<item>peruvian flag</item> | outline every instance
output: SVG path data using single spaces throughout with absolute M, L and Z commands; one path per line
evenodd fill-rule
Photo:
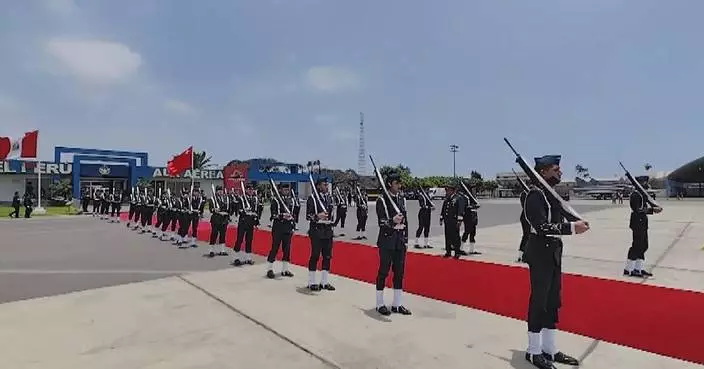
M 177 176 L 183 172 L 188 169 L 192 169 L 193 165 L 193 149 L 194 148 L 190 147 L 180 154 L 173 157 L 167 163 L 166 171 L 169 176 Z
M 13 140 L 11 137 L 0 137 L 0 160 L 19 158 L 37 158 L 38 136 L 38 130 L 26 132 L 22 138 Z

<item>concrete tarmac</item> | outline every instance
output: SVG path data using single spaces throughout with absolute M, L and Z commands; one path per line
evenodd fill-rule
M 526 341 L 524 322 L 406 293 L 404 303 L 415 315 L 383 318 L 374 313 L 374 286 L 333 275 L 336 291 L 311 294 L 304 289 L 307 271 L 293 266 L 294 278 L 267 280 L 263 263 L 236 269 L 228 266 L 229 258 L 204 259 L 204 248 L 181 250 L 167 243 L 127 230 L 123 224 L 109 224 L 89 216 L 80 217 L 24 219 L 0 221 L 3 256 L 0 260 L 0 301 L 9 302 L 0 305 L 0 354 L 5 367 L 47 369 L 107 368 L 351 368 L 532 368 L 522 359 Z M 704 216 L 698 202 L 663 200 L 664 213 L 652 217 L 647 265 L 656 278 L 632 279 L 621 276 L 625 254 L 630 243 L 627 206 L 593 201 L 585 206 L 573 201 L 594 227 L 585 235 L 566 238 L 565 271 L 698 291 L 704 290 Z M 558 333 L 558 348 L 582 359 L 582 368 L 696 368 L 701 366 L 576 335 Z M 521 229 L 516 222 L 520 209 L 516 200 L 483 200 L 477 247 L 484 253 L 470 258 L 512 265 Z M 433 229 L 433 243 L 440 244 L 443 237 Z M 368 234 L 372 240 L 377 236 L 370 226 Z M 347 218 L 354 223 L 354 207 Z M 422 252 L 441 253 L 437 248 Z M 372 214 L 369 225 L 376 223 Z

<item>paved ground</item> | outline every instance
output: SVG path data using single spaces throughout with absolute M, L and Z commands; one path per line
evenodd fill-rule
M 338 368 L 528 368 L 521 355 L 525 347 L 525 323 L 409 294 L 405 303 L 415 311 L 412 317 L 379 318 L 373 311 L 373 288 L 365 283 L 334 277 L 338 291 L 311 295 L 304 292 L 305 269 L 293 267 L 296 278 L 270 281 L 263 277 L 263 265 L 234 269 L 227 266 L 229 258 L 203 259 L 203 249 L 179 250 L 170 245 L 127 230 L 124 225 L 110 224 L 89 217 L 0 221 L 2 257 L 0 261 L 0 301 L 12 303 L 0 304 L 0 356 L 8 368 L 239 368 L 243 367 Z M 652 218 L 648 264 L 657 276 L 650 280 L 631 280 L 635 283 L 648 283 L 704 291 L 704 215 L 699 202 L 664 201 L 665 212 Z M 578 201 L 574 202 L 591 222 L 594 228 L 583 236 L 566 239 L 565 271 L 621 280 L 622 260 L 630 241 L 627 225 L 628 209 L 624 207 L 587 200 L 596 207 L 586 208 Z M 561 349 L 583 359 L 583 368 L 692 368 L 701 366 L 561 332 L 558 338 Z M 476 258 L 512 265 L 520 229 L 515 222 L 520 210 L 515 200 L 483 201 L 477 245 L 485 252 Z M 58 296 L 48 296 L 86 289 L 90 290 Z M 45 298 L 16 301 L 41 296 Z

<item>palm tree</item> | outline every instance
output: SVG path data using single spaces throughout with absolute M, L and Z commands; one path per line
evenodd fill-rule
M 204 169 L 210 166 L 210 163 L 212 159 L 212 157 L 207 155 L 205 151 L 198 152 L 194 151 L 193 154 L 193 169 L 200 169 L 198 170 Z

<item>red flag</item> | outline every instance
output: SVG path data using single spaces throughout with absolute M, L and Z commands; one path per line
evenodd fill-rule
M 10 158 L 37 158 L 38 134 L 38 130 L 25 133 L 23 138 L 14 140 L 9 137 L 0 137 L 0 160 L 4 160 Z
M 193 159 L 193 151 L 192 147 L 190 147 L 180 154 L 173 157 L 167 163 L 166 171 L 169 176 L 176 176 L 182 173 L 187 169 L 192 169 Z

